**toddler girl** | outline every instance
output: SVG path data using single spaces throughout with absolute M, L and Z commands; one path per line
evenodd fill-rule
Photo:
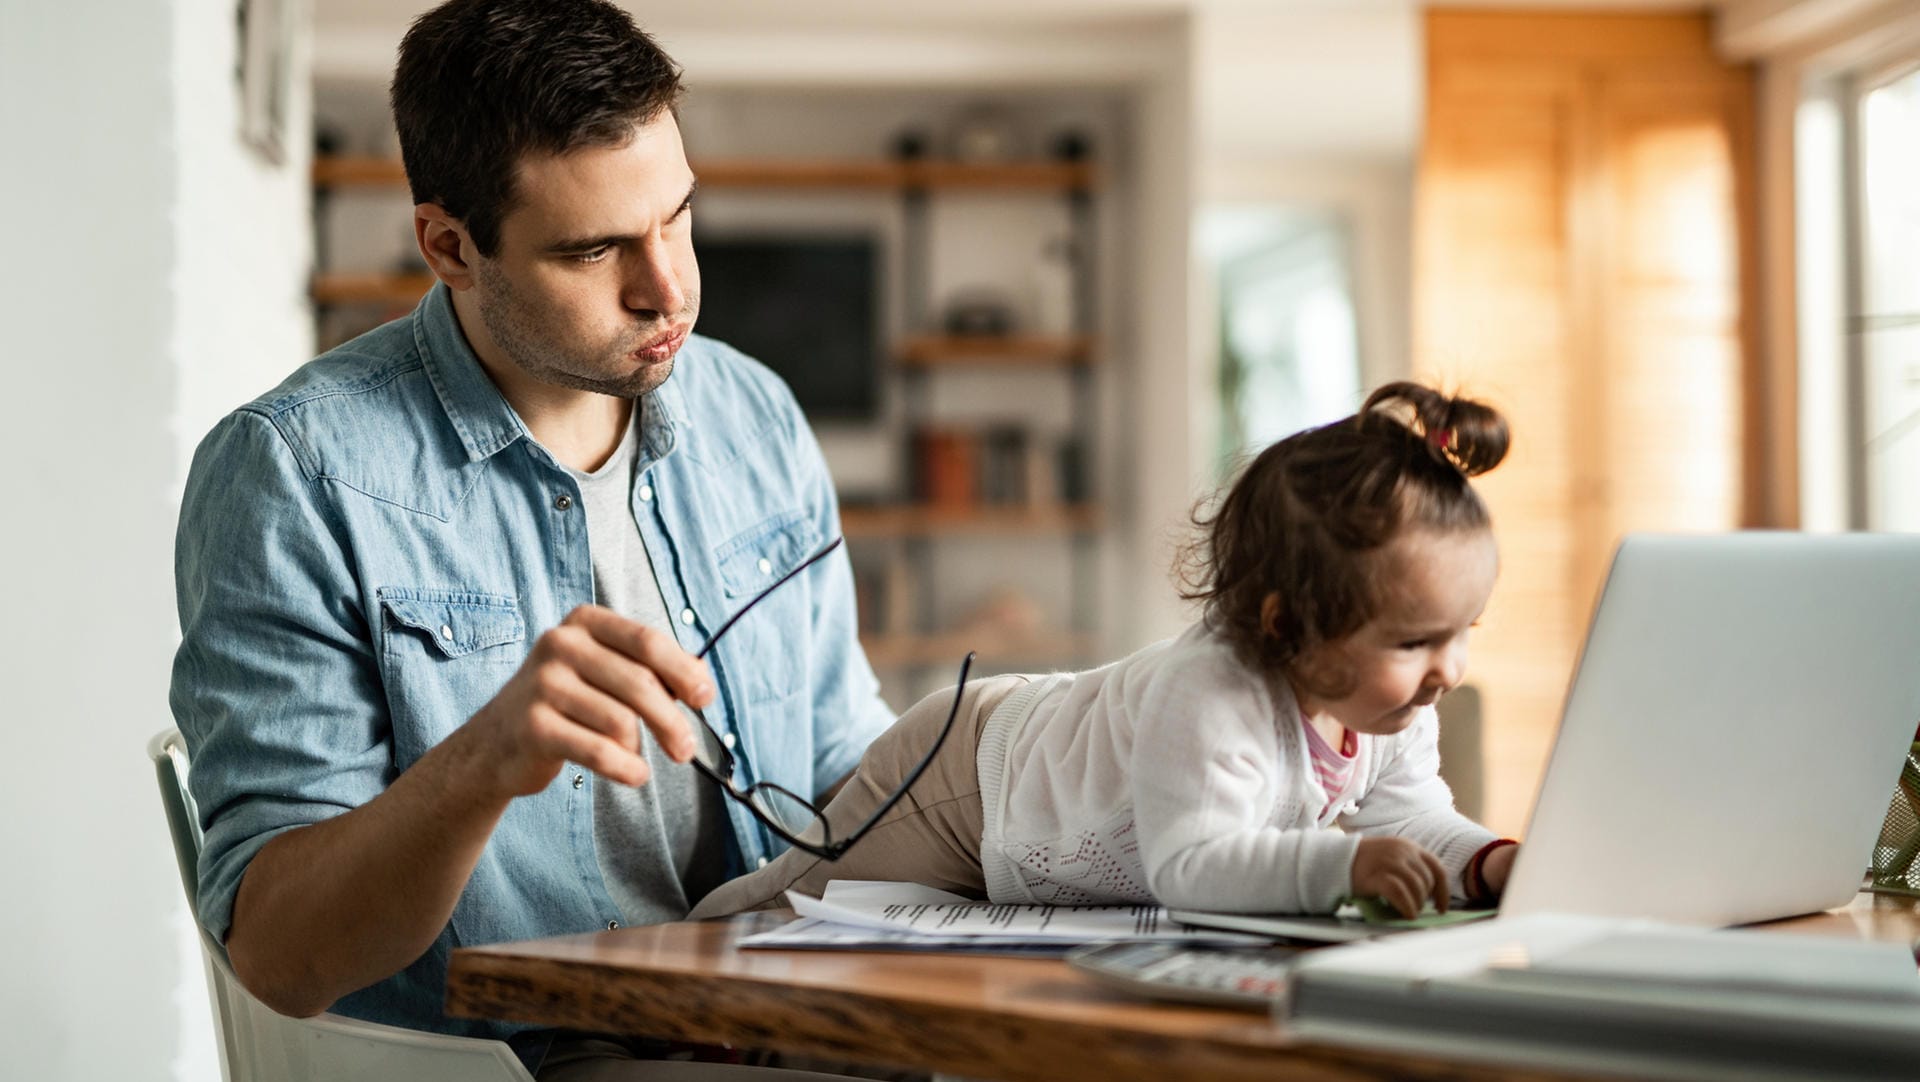
M 1156 901 L 1167 906 L 1243 912 L 1327 913 L 1348 897 L 1378 897 L 1409 917 L 1430 900 L 1443 911 L 1452 896 L 1490 904 L 1505 884 L 1514 846 L 1458 813 L 1438 770 L 1435 700 L 1462 680 L 1469 631 L 1487 602 L 1498 567 L 1487 511 L 1467 479 L 1496 466 L 1509 446 L 1505 421 L 1490 407 L 1402 381 L 1377 389 L 1356 415 L 1270 445 L 1237 478 L 1183 559 L 1186 598 L 1203 602 L 1204 618 L 1182 634 L 1103 667 L 1079 673 L 987 678 L 965 684 L 954 729 L 927 770 L 890 814 L 835 863 L 795 850 L 709 894 L 691 914 L 696 918 L 780 905 L 788 888 L 818 896 L 829 879 L 909 880 L 1003 903 L 1096 904 Z M 876 741 L 824 814 L 836 830 L 862 823 L 936 741 L 954 699 L 951 691 L 922 700 Z

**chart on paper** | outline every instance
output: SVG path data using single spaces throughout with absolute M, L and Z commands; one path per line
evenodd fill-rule
M 1250 937 L 1214 932 L 1198 932 L 1169 920 L 1163 907 L 1148 905 L 1082 906 L 1009 905 L 975 901 L 932 888 L 911 884 L 884 882 L 836 881 L 829 883 L 821 899 L 789 892 L 788 899 L 799 916 L 844 930 L 855 928 L 937 940 L 958 940 L 1001 944 L 1073 944 L 1108 939 L 1192 941 L 1255 941 Z

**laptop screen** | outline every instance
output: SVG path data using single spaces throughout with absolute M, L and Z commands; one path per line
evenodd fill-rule
M 1522 847 L 1502 902 L 1502 914 L 1553 911 L 1721 926 L 1783 917 L 1843 905 L 1858 891 L 1920 712 L 1920 535 L 1745 532 L 1694 536 L 1630 535 L 1618 549 L 1591 625 Z

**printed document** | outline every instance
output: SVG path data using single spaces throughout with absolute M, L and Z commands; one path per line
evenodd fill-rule
M 882 942 L 901 947 L 1062 947 L 1094 941 L 1118 939 L 1218 943 L 1262 943 L 1259 937 L 1190 929 L 1169 920 L 1163 907 L 1149 905 L 1079 906 L 1009 905 L 975 901 L 947 892 L 915 884 L 865 881 L 831 881 L 820 899 L 788 891 L 787 898 L 803 921 L 743 939 L 741 946 L 852 946 L 849 937 L 856 930 L 884 935 Z M 859 940 L 863 946 L 874 941 L 871 935 Z

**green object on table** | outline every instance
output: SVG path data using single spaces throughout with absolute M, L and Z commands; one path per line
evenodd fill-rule
M 1349 898 L 1344 905 L 1353 907 L 1366 923 L 1380 925 L 1384 927 L 1409 929 L 1438 927 L 1469 922 L 1494 916 L 1496 909 L 1453 909 L 1441 914 L 1430 901 L 1416 917 L 1406 918 L 1382 898 L 1370 896 Z
M 1871 888 L 1874 892 L 1920 895 L 1920 740 L 1910 746 L 1874 851 L 1870 877 Z

